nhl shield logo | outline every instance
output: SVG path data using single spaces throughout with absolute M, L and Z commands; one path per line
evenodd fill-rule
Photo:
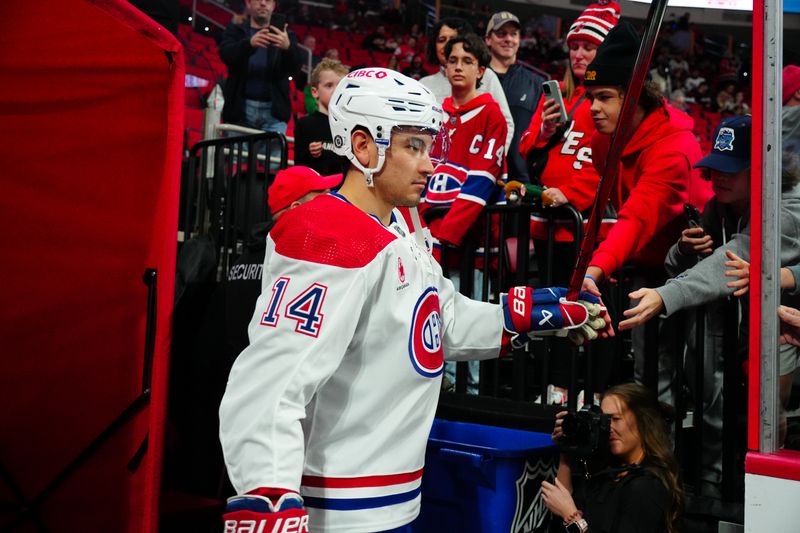
M 542 533 L 547 531 L 550 514 L 541 497 L 541 482 L 547 480 L 551 480 L 557 475 L 557 466 L 554 456 L 528 460 L 521 475 L 516 481 L 516 506 L 515 513 L 509 533 Z
M 735 140 L 734 130 L 732 128 L 724 127 L 720 129 L 720 130 L 715 141 L 714 150 L 721 151 L 734 151 L 733 141 Z

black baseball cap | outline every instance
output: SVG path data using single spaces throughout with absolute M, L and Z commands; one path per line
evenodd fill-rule
M 729 174 L 735 174 L 750 167 L 751 153 L 751 115 L 728 117 L 722 120 L 715 129 L 713 137 L 713 147 L 711 152 L 695 164 L 695 168 L 706 168 Z

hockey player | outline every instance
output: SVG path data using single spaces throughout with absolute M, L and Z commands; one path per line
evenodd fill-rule
M 486 46 L 476 34 L 468 33 L 453 37 L 445 46 L 445 71 L 452 88 L 452 96 L 445 98 L 442 106 L 447 115 L 446 126 L 453 144 L 447 158 L 436 167 L 428 183 L 421 211 L 437 206 L 451 206 L 446 215 L 429 223 L 431 234 L 440 241 L 460 245 L 464 237 L 479 217 L 485 205 L 496 202 L 506 175 L 506 161 L 504 143 L 507 133 L 507 128 L 498 105 L 489 93 L 479 93 L 478 88 L 492 58 Z
M 606 327 L 601 302 L 566 302 L 563 289 L 515 288 L 497 304 L 477 302 L 457 294 L 431 255 L 429 234 L 420 227 L 416 206 L 433 167 L 429 153 L 441 128 L 442 114 L 432 94 L 417 81 L 390 70 L 370 67 L 349 73 L 337 87 L 329 108 L 334 147 L 351 161 L 341 190 L 320 197 L 285 214 L 269 234 L 262 291 L 249 327 L 250 346 L 240 355 L 232 369 L 220 410 L 220 437 L 230 478 L 238 494 L 229 500 L 225 520 L 225 532 L 361 532 L 400 531 L 418 515 L 425 448 L 437 402 L 444 359 L 485 359 L 499 356 L 515 335 L 548 332 L 590 337 Z

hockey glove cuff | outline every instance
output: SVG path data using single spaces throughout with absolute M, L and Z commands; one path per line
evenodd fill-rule
M 224 533 L 237 533 L 247 531 L 259 532 L 308 533 L 308 516 L 303 507 L 303 500 L 299 494 L 276 489 L 257 489 L 253 494 L 241 495 L 232 497 L 228 500 L 224 517 Z
M 501 296 L 505 329 L 513 333 L 554 334 L 558 336 L 566 336 L 569 329 L 579 327 L 586 322 L 589 316 L 587 308 L 579 303 L 566 300 L 567 289 L 558 287 L 538 289 L 533 289 L 529 287 L 514 287 L 505 295 Z

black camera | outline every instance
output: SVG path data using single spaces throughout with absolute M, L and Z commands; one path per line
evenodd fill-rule
M 607 449 L 610 435 L 611 417 L 590 407 L 585 407 L 578 411 L 571 411 L 563 418 L 562 427 L 563 435 L 559 441 L 559 446 L 561 451 L 577 457 L 589 457 Z

